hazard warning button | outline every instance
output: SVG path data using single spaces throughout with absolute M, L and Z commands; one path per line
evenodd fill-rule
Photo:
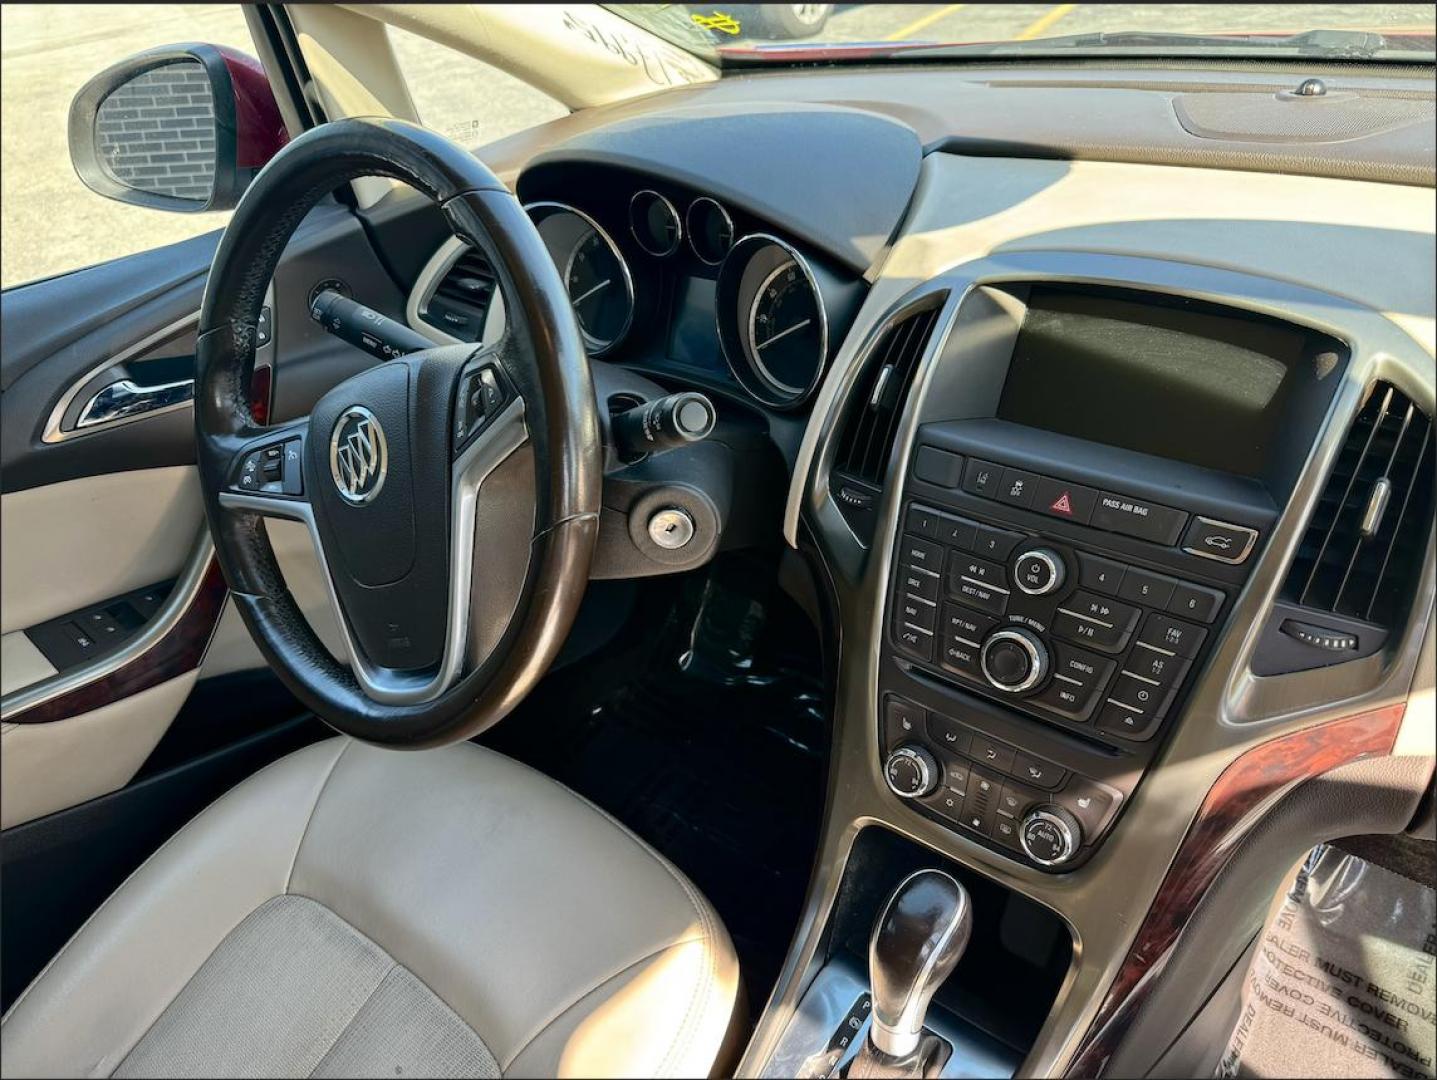
M 1075 521 L 1082 524 L 1089 524 L 1099 494 L 1095 489 L 1046 477 L 1040 477 L 1035 491 L 1034 508 L 1053 517 Z

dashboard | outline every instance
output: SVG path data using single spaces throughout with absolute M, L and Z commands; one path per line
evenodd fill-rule
M 741 1070 L 755 1075 L 782 1056 L 831 968 L 833 924 L 863 887 L 876 832 L 1055 913 L 1075 949 L 1059 980 L 1030 1001 L 1034 1036 L 1022 1045 L 1024 1074 L 1060 1073 L 1092 1046 L 1151 956 L 1173 965 L 1163 993 L 1205 996 L 1214 984 L 1203 962 L 1235 963 L 1236 938 L 1184 952 L 1144 920 L 1150 910 L 1180 929 L 1224 863 L 1189 844 L 1215 835 L 1227 860 L 1263 814 L 1207 817 L 1212 795 L 1249 760 L 1283 773 L 1282 788 L 1263 773 L 1246 790 L 1275 796 L 1344 748 L 1337 729 L 1408 699 L 1424 649 L 1437 577 L 1432 548 L 1434 215 L 1428 164 L 1402 149 L 1399 170 L 1376 174 L 1325 150 L 1276 152 L 1240 132 L 1202 144 L 1173 121 L 1182 100 L 1210 89 L 1198 73 L 1050 72 L 1042 81 L 996 69 L 959 79 L 936 70 L 798 73 L 731 79 L 603 116 L 557 122 L 552 138 L 495 161 L 530 211 L 563 277 L 592 357 L 670 387 L 703 389 L 723 407 L 757 416 L 785 454 L 783 537 L 793 558 L 813 565 L 835 651 L 829 797 L 814 886 L 787 968 Z M 491 272 L 465 248 L 435 235 L 410 279 L 409 323 L 437 340 L 487 340 L 503 327 Z M 1246 881 L 1267 896 L 1289 859 L 1256 850 Z M 1283 74 L 1234 75 L 1234 95 L 1268 99 Z M 1131 117 L 1130 129 L 1053 133 L 1051 116 L 1080 114 L 1083 130 Z M 1092 113 L 1060 108 L 1072 91 L 1108 103 Z M 1172 900 L 1170 866 L 1191 867 Z M 1324 829 L 1322 805 L 1300 827 Z
M 828 256 L 752 212 L 743 204 L 640 172 L 589 163 L 552 163 L 521 176 L 519 194 L 565 283 L 589 356 L 661 375 L 683 385 L 710 390 L 765 412 L 788 413 L 808 406 L 865 293 L 860 278 Z M 406 306 L 410 326 L 438 341 L 489 341 L 503 332 L 503 311 L 493 272 L 478 253 L 456 239 L 441 244 L 422 271 Z

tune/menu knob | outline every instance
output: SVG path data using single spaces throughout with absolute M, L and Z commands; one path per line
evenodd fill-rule
M 918 798 L 929 794 L 937 788 L 940 767 L 931 753 L 920 746 L 909 744 L 898 747 L 891 752 L 884 766 L 885 778 L 890 789 L 896 794 L 905 798 Z
M 1054 866 L 1067 862 L 1077 853 L 1082 843 L 1082 832 L 1080 824 L 1074 815 L 1060 806 L 1049 804 L 1035 808 L 1026 815 L 1019 830 L 1019 838 L 1023 851 L 1039 865 Z
M 1013 693 L 1021 693 L 1038 685 L 1047 674 L 1049 663 L 1048 651 L 1042 640 L 1030 631 L 1020 628 L 1007 628 L 994 633 L 987 638 L 980 653 L 981 668 L 988 681 L 997 688 Z
M 1066 569 L 1062 556 L 1048 548 L 1032 548 L 1020 553 L 1014 564 L 1014 576 L 1017 587 L 1025 594 L 1036 596 L 1044 595 L 1054 592 L 1062 586 L 1066 576 Z

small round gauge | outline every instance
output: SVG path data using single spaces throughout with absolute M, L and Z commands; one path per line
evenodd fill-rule
M 749 312 L 746 346 L 755 370 L 779 393 L 796 396 L 803 394 L 812 378 L 816 360 L 821 364 L 824 334 L 821 302 L 807 274 L 795 259 L 790 259 L 769 272 L 760 285 Z
M 828 324 L 822 293 L 813 271 L 803 256 L 786 243 L 762 234 L 752 234 L 737 242 L 719 270 L 716 293 L 720 342 L 734 377 L 760 401 L 779 408 L 791 408 L 803 402 L 818 384 L 827 358 Z
M 591 355 L 602 355 L 620 342 L 627 333 L 634 317 L 635 295 L 631 273 L 618 248 L 600 225 L 586 214 L 564 204 L 542 202 L 529 204 L 525 207 L 561 274 L 581 333 Z
M 645 252 L 659 258 L 667 257 L 676 251 L 682 239 L 682 225 L 677 211 L 672 202 L 657 192 L 645 189 L 638 192 L 631 198 L 629 208 L 630 229 L 636 241 Z
M 715 200 L 707 197 L 699 197 L 690 204 L 686 216 L 690 246 L 700 260 L 710 265 L 716 265 L 723 261 L 733 244 L 735 236 L 733 222 L 725 208 Z

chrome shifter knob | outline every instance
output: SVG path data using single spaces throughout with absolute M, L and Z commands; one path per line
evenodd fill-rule
M 935 870 L 922 870 L 905 879 L 891 895 L 872 932 L 869 961 L 873 1008 L 869 1038 L 876 1049 L 892 1057 L 904 1057 L 914 1051 L 922 1036 L 926 1013 L 933 994 L 955 968 L 969 942 L 973 919 L 970 898 L 961 884 L 949 874 Z

